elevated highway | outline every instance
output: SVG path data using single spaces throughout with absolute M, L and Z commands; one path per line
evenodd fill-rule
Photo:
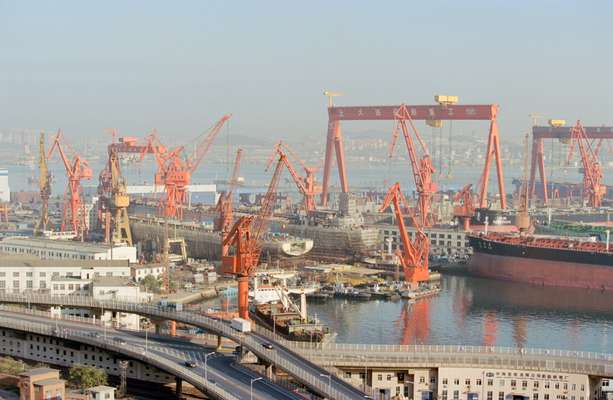
M 285 345 L 292 342 L 280 342 L 265 335 L 260 331 L 245 334 L 232 329 L 228 323 L 204 316 L 184 311 L 178 312 L 174 309 L 145 303 L 135 303 L 120 301 L 102 301 L 83 296 L 54 296 L 38 294 L 11 294 L 1 293 L 0 298 L 0 303 L 65 307 L 116 311 L 136 314 L 156 319 L 171 320 L 198 327 L 220 336 L 225 337 L 239 344 L 254 354 L 265 363 L 272 365 L 284 371 L 313 391 L 331 399 L 343 400 L 364 399 L 365 394 L 360 390 L 332 374 L 303 356 Z M 273 342 L 273 349 L 268 349 L 262 345 Z M 151 364 L 158 366 L 155 360 L 149 360 Z M 175 375 L 183 379 L 182 375 Z M 193 382 L 185 378 L 189 383 Z M 184 373 L 187 371 L 178 371 Z

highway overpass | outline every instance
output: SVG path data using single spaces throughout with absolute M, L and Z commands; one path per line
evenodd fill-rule
M 260 332 L 242 333 L 231 328 L 229 323 L 189 312 L 184 311 L 178 312 L 171 308 L 150 304 L 119 301 L 100 301 L 86 296 L 54 296 L 38 294 L 14 294 L 0 293 L 0 303 L 5 303 L 29 305 L 38 305 L 116 311 L 137 314 L 155 319 L 172 320 L 201 328 L 219 336 L 226 337 L 239 344 L 254 354 L 263 362 L 281 369 L 314 392 L 331 399 L 343 400 L 364 399 L 365 393 L 331 373 L 327 370 L 317 365 L 298 353 Z M 274 343 L 272 349 L 267 349 L 263 345 L 270 342 Z

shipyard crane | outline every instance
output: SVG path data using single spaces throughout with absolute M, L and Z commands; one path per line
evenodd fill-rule
M 454 204 L 455 203 L 459 205 L 454 206 L 454 216 L 460 219 L 462 222 L 463 229 L 466 231 L 470 231 L 470 222 L 475 213 L 474 200 L 473 202 L 472 184 L 467 184 L 459 191 L 454 195 L 453 200 Z
M 220 119 L 203 135 L 194 141 L 194 151 L 190 154 L 186 153 L 185 146 L 178 146 L 170 150 L 159 145 L 153 146 L 154 142 L 160 143 L 155 133 L 150 134 L 148 150 L 154 153 L 157 165 L 157 169 L 155 177 L 155 184 L 163 184 L 165 189 L 165 196 L 160 204 L 163 209 L 163 215 L 172 218 L 183 219 L 183 209 L 187 201 L 187 187 L 190 183 L 192 174 L 197 168 L 209 150 L 213 142 L 224 125 L 230 118 L 232 114 L 227 114 Z
M 423 229 L 423 225 L 417 220 L 400 188 L 400 184 L 397 183 L 391 186 L 379 211 L 383 211 L 389 207 L 393 206 L 403 247 L 402 251 L 398 250 L 397 253 L 402 265 L 404 273 L 405 283 L 411 286 L 416 286 L 420 282 L 427 281 L 429 277 L 428 265 L 428 261 L 430 242 Z M 402 207 L 406 209 L 412 224 L 416 227 L 415 239 L 411 241 L 407 232 Z
M 275 145 L 272 153 L 267 163 L 267 167 L 268 169 L 278 154 L 284 161 L 283 162 L 291 176 L 298 189 L 303 196 L 303 205 L 306 212 L 311 212 L 315 210 L 315 197 L 317 190 L 315 183 L 315 174 L 318 168 L 307 166 L 305 162 L 298 157 L 291 149 L 288 145 L 280 141 Z M 296 169 L 289 159 L 288 154 L 292 156 L 301 166 L 305 172 L 305 176 L 303 177 L 299 175 Z
M 418 131 L 405 104 L 402 104 L 394 113 L 395 124 L 389 148 L 389 157 L 392 158 L 400 130 L 404 137 L 410 161 L 419 203 L 418 207 L 421 226 L 427 227 L 432 225 L 432 221 L 431 208 L 432 198 L 437 189 L 436 184 L 432 181 L 432 177 L 435 171 L 426 145 Z M 421 154 L 421 158 L 419 158 L 417 149 L 409 128 L 409 125 L 419 145 Z
M 265 196 L 262 201 L 260 209 L 257 215 L 241 216 L 234 224 L 230 230 L 222 239 L 222 246 L 228 246 L 229 250 L 228 254 L 222 257 L 222 272 L 236 276 L 238 283 L 238 310 L 240 318 L 249 319 L 248 300 L 248 292 L 249 278 L 254 274 L 259 262 L 263 243 L 263 235 L 268 229 L 269 221 L 273 214 L 273 210 L 276 198 L 276 193 L 284 162 L 285 155 L 280 155 L 274 171 Z
M 41 200 L 41 206 L 40 217 L 37 226 L 36 233 L 40 235 L 43 232 L 48 229 L 49 221 L 48 209 L 50 194 L 51 196 L 51 178 L 47 164 L 47 154 L 45 148 L 45 133 L 41 131 L 39 139 L 39 189 Z
M 68 209 L 70 212 L 70 225 L 77 237 L 83 239 L 85 230 L 87 229 L 85 208 L 81 198 L 82 187 L 80 182 L 85 179 L 92 179 L 92 171 L 87 161 L 79 155 L 72 151 L 73 155 L 72 162 L 67 156 L 62 143 L 62 135 L 60 129 L 58 132 L 48 153 L 47 158 L 50 158 L 56 149 L 65 167 L 68 183 L 65 195 L 62 224 L 61 225 L 61 231 L 64 232 L 68 221 Z
M 232 199 L 233 193 L 237 185 L 239 177 L 240 165 L 242 157 L 242 149 L 237 149 L 234 165 L 229 183 L 228 190 L 220 195 L 215 209 L 217 212 L 217 216 L 214 222 L 214 227 L 215 231 L 222 232 L 222 236 L 225 236 L 229 231 L 232 225 L 233 219 L 233 210 Z M 228 246 L 222 246 L 222 256 L 227 256 Z
M 585 131 L 579 119 L 576 124 L 571 130 L 571 143 L 569 147 L 568 162 L 572 159 L 574 153 L 575 143 L 578 147 L 583 169 L 583 199 L 588 206 L 596 208 L 601 206 L 602 200 L 606 192 L 606 187 L 603 183 L 603 174 L 601 165 L 599 161 L 597 152 L 595 152 L 588 139 Z

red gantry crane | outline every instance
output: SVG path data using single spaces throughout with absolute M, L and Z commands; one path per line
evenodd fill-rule
M 466 232 L 470 230 L 470 219 L 474 216 L 475 212 L 475 208 L 473 198 L 472 188 L 472 184 L 467 184 L 459 191 L 455 194 L 453 198 L 453 202 L 457 204 L 454 208 L 454 216 L 461 220 L 463 228 Z
M 405 104 L 402 104 L 395 113 L 395 125 L 389 149 L 389 156 L 392 157 L 396 145 L 400 130 L 404 137 L 410 161 L 415 184 L 419 200 L 419 211 L 420 225 L 426 227 L 431 226 L 432 222 L 431 208 L 432 198 L 437 189 L 436 185 L 432 180 L 432 176 L 435 171 L 426 145 L 414 124 L 410 114 Z M 419 159 L 417 148 L 407 125 L 407 120 L 418 142 L 422 155 Z
M 242 149 L 237 149 L 232 175 L 230 179 L 228 189 L 226 193 L 221 193 L 214 211 L 217 211 L 217 216 L 214 222 L 214 227 L 215 231 L 222 232 L 223 238 L 228 233 L 232 225 L 233 219 L 233 212 L 232 199 L 233 193 L 237 185 L 239 177 L 240 166 L 242 155 Z M 222 257 L 227 255 L 228 246 L 222 245 Z
M 391 186 L 380 209 L 382 211 L 393 205 L 403 247 L 403 251 L 398 251 L 398 253 L 404 273 L 405 281 L 409 286 L 415 286 L 420 282 L 427 281 L 429 277 L 428 260 L 430 244 L 430 240 L 423 231 L 423 227 L 415 217 L 405 197 L 402 193 L 399 182 Z M 412 223 L 416 228 L 415 240 L 411 241 L 405 225 L 402 207 L 406 209 Z
M 238 309 L 240 318 L 249 319 L 248 300 L 248 291 L 249 279 L 253 274 L 259 263 L 262 248 L 263 234 L 267 231 L 269 222 L 272 215 L 276 197 L 276 191 L 284 163 L 285 155 L 280 155 L 274 171 L 266 194 L 262 201 L 260 209 L 256 216 L 241 216 L 234 224 L 228 233 L 223 237 L 222 246 L 228 246 L 229 250 L 228 254 L 222 257 L 222 272 L 237 276 L 238 286 Z
M 183 219 L 183 209 L 187 201 L 187 187 L 190 183 L 192 174 L 197 168 L 209 150 L 213 142 L 224 125 L 231 118 L 231 114 L 227 114 L 215 123 L 203 137 L 201 140 L 196 139 L 194 151 L 190 154 L 186 154 L 185 147 L 181 145 L 170 150 L 162 151 L 156 151 L 164 146 L 153 146 L 153 144 L 160 142 L 155 132 L 150 135 L 148 149 L 152 150 L 155 156 L 157 165 L 157 169 L 155 177 L 155 185 L 160 184 L 164 185 L 165 191 L 165 196 L 160 204 L 163 209 L 163 215 L 167 217 Z
M 315 174 L 318 168 L 307 166 L 291 149 L 288 145 L 280 141 L 275 146 L 267 164 L 268 169 L 273 162 L 276 155 L 278 155 L 285 165 L 298 189 L 303 196 L 303 204 L 304 208 L 307 213 L 315 210 L 315 196 L 320 189 L 317 188 L 315 182 Z M 304 177 L 300 176 L 297 172 L 294 166 L 289 159 L 288 154 L 292 156 L 302 167 L 305 173 Z
M 588 206 L 596 208 L 601 206 L 602 200 L 606 192 L 606 186 L 602 184 L 603 178 L 603 172 L 598 157 L 598 153 L 593 149 L 584 129 L 579 119 L 571 131 L 571 142 L 568 155 L 568 162 L 572 159 L 576 142 L 580 154 L 583 170 L 583 199 Z
M 65 192 L 65 196 L 61 231 L 64 232 L 68 221 L 68 210 L 70 210 L 70 224 L 71 228 L 79 238 L 83 238 L 84 233 L 87 229 L 87 225 L 85 220 L 86 216 L 84 205 L 81 198 L 82 187 L 81 186 L 81 179 L 92 179 L 92 171 L 87 161 L 73 151 L 74 154 L 71 162 L 66 154 L 62 145 L 61 137 L 62 139 L 61 131 L 59 129 L 46 158 L 50 158 L 54 151 L 57 150 L 64 165 L 68 182 L 67 188 Z

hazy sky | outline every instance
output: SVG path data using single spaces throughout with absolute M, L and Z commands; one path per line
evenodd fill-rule
M 346 95 L 337 100 L 338 105 L 431 103 L 433 93 L 457 94 L 463 103 L 499 103 L 501 131 L 506 138 L 525 131 L 529 124 L 528 112 L 539 112 L 550 118 L 583 119 L 586 124 L 612 124 L 613 1 L 318 1 L 0 1 L 0 128 L 63 128 L 67 135 L 104 136 L 102 129 L 115 126 L 124 134 L 142 135 L 154 126 L 164 135 L 195 136 L 225 112 L 233 112 L 232 132 L 253 136 L 282 137 L 324 137 L 326 126 L 326 100 L 321 93 L 324 88 L 342 91 Z M 363 129 L 354 123 L 348 129 Z

